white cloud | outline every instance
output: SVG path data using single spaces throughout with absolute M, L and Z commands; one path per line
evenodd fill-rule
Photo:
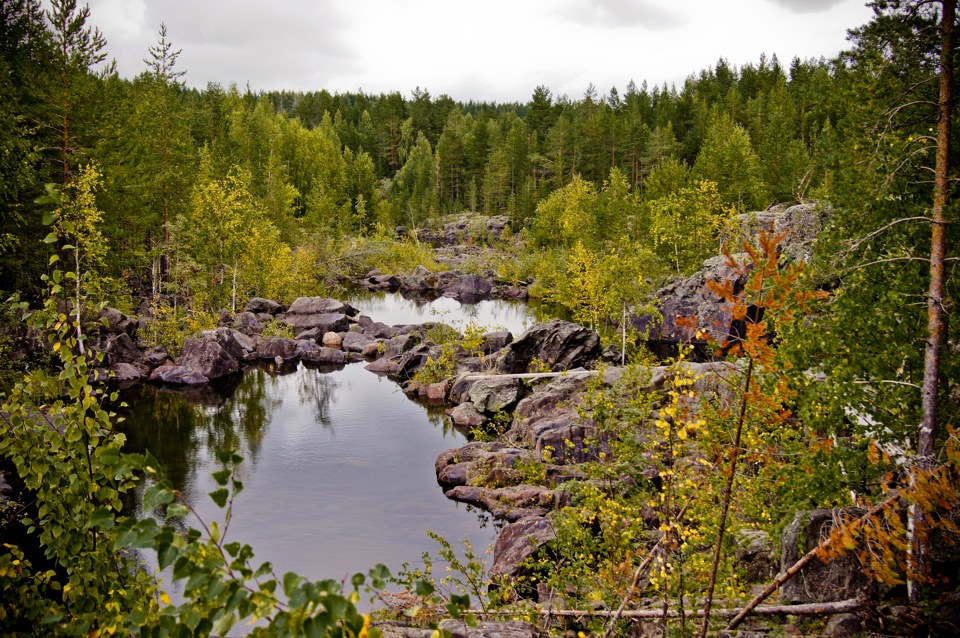
M 434 97 L 446 93 L 459 100 L 527 101 L 536 85 L 546 85 L 556 94 L 579 98 L 591 82 L 602 95 L 615 85 L 622 90 L 630 80 L 681 84 L 686 77 L 714 64 L 721 56 L 738 66 L 776 53 L 784 64 L 794 57 L 834 56 L 845 44 L 846 30 L 864 23 L 872 13 L 858 0 L 744 0 L 733 2 L 690 0 L 682 3 L 653 0 L 490 0 L 481 4 L 446 0 L 226 0 L 93 0 L 91 20 L 102 29 L 121 73 L 130 77 L 143 71 L 148 47 L 156 42 L 160 21 L 167 23 L 169 40 L 183 52 L 178 63 L 189 85 L 203 87 L 208 82 L 250 84 L 255 91 L 276 89 L 384 92 L 397 90 L 408 97 L 415 86 L 427 88 Z

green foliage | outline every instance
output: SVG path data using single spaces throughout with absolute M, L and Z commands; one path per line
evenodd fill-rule
M 670 263 L 678 274 L 687 274 L 700 267 L 704 259 L 717 254 L 720 233 L 732 211 L 725 209 L 716 184 L 708 181 L 701 181 L 694 185 L 683 188 L 664 197 L 648 202 L 650 218 L 650 231 L 655 252 L 665 262 Z
M 695 178 L 715 182 L 721 205 L 733 208 L 739 212 L 764 208 L 767 202 L 766 188 L 760 177 L 760 162 L 751 145 L 750 137 L 747 131 L 724 113 L 712 119 L 707 135 L 692 171 Z
M 276 319 L 272 319 L 264 323 L 262 333 L 261 333 L 264 338 L 271 337 L 277 337 L 290 339 L 294 339 L 293 327 L 282 321 Z
M 217 315 L 201 307 L 197 309 L 186 309 L 180 306 L 175 307 L 155 300 L 150 303 L 150 320 L 145 328 L 138 331 L 138 337 L 141 347 L 147 349 L 162 345 L 171 358 L 176 358 L 179 354 L 186 339 L 197 335 L 202 331 L 217 328 Z
M 493 552 L 492 544 L 480 555 L 467 538 L 462 539 L 460 551 L 449 541 L 440 535 L 428 530 L 427 535 L 439 545 L 438 556 L 444 565 L 444 575 L 438 575 L 434 572 L 438 562 L 428 551 L 421 555 L 422 564 L 414 568 L 406 562 L 398 575 L 390 580 L 401 589 L 401 593 L 381 597 L 388 603 L 394 601 L 403 603 L 405 617 L 421 621 L 428 620 L 437 621 L 446 613 L 460 618 L 462 611 L 467 609 L 471 596 L 485 612 L 499 601 L 496 595 L 488 593 L 487 565 Z M 472 625 L 476 621 L 468 616 L 465 621 Z
M 35 509 L 23 520 L 29 534 L 35 534 L 42 548 L 45 568 L 37 566 L 18 547 L 7 544 L 0 560 L 6 594 L 0 617 L 5 630 L 27 631 L 42 626 L 51 635 L 76 635 L 129 629 L 128 613 L 132 608 L 155 614 L 154 583 L 148 574 L 139 570 L 131 554 L 115 551 L 116 525 L 124 500 L 136 484 L 135 471 L 143 461 L 120 454 L 125 437 L 111 431 L 112 414 L 104 407 L 108 401 L 116 402 L 116 396 L 106 397 L 89 384 L 88 375 L 96 361 L 80 354 L 73 320 L 56 309 L 55 295 L 50 297 L 42 311 L 31 314 L 30 325 L 43 333 L 62 366 L 56 380 L 60 391 L 51 403 L 36 404 L 37 387 L 49 385 L 51 378 L 43 371 L 31 371 L 11 391 L 2 409 L 9 434 L 0 441 L 0 454 L 14 462 L 18 474 L 35 500 Z

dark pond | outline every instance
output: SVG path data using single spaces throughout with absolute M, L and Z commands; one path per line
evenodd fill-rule
M 204 519 L 222 515 L 206 494 L 215 488 L 209 473 L 218 469 L 215 451 L 236 448 L 246 460 L 241 471 L 245 489 L 236 500 L 227 538 L 252 544 L 257 562 L 271 560 L 278 574 L 292 570 L 310 578 L 343 578 L 382 562 L 396 572 L 404 562 L 416 564 L 425 550 L 436 554 L 436 544 L 425 534 L 428 529 L 455 543 L 466 536 L 479 551 L 490 545 L 496 532 L 486 515 L 445 499 L 436 482 L 433 464 L 439 452 L 464 444 L 466 437 L 452 428 L 444 415 L 406 397 L 395 383 L 365 370 L 362 363 L 335 369 L 312 369 L 301 365 L 291 371 L 252 369 L 228 386 L 208 387 L 190 394 L 166 391 L 150 386 L 137 387 L 126 399 L 130 406 L 121 429 L 127 434 L 131 450 L 149 450 L 158 458 L 167 475 Z M 523 305 L 494 301 L 467 307 L 447 300 L 417 305 L 393 294 L 350 301 L 377 321 L 393 324 L 440 320 L 461 327 L 468 322 L 508 327 L 518 334 L 532 320 Z

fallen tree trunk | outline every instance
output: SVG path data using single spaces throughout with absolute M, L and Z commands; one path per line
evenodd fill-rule
M 860 609 L 866 603 L 861 599 L 849 599 L 841 601 L 790 605 L 776 605 L 754 606 L 749 611 L 752 615 L 767 616 L 784 616 L 788 615 L 803 616 L 828 615 L 851 612 Z M 599 610 L 539 610 L 531 612 L 542 617 L 554 616 L 559 617 L 613 617 L 619 615 L 620 618 L 676 618 L 680 617 L 680 611 L 673 609 L 666 612 L 661 608 L 656 609 L 640 609 L 619 611 Z M 464 612 L 478 616 L 504 616 L 518 613 L 514 611 L 500 610 L 487 611 L 474 609 Z M 712 609 L 711 615 L 727 618 L 737 617 L 745 608 Z M 700 608 L 683 611 L 687 615 L 703 616 L 704 610 Z
M 751 613 L 757 613 L 757 605 L 779 589 L 784 584 L 800 571 L 803 567 L 817 556 L 819 550 L 829 547 L 831 543 L 830 538 L 827 538 L 801 558 L 789 569 L 775 579 L 759 594 L 738 613 L 732 619 L 727 628 L 733 630 Z M 901 498 L 901 492 L 894 492 L 884 500 L 875 505 L 862 516 L 854 521 L 857 526 L 861 526 L 872 517 Z

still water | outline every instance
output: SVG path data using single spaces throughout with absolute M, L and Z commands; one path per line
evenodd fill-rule
M 256 554 L 255 563 L 270 561 L 278 574 L 293 570 L 311 579 L 332 578 L 339 580 L 381 562 L 396 572 L 405 562 L 416 566 L 424 550 L 436 554 L 436 544 L 425 534 L 428 529 L 455 543 L 466 537 L 480 552 L 492 542 L 496 532 L 486 515 L 446 499 L 437 485 L 433 465 L 439 452 L 465 444 L 466 437 L 452 428 L 441 411 L 431 411 L 405 396 L 394 382 L 369 372 L 359 363 L 336 369 L 314 369 L 301 364 L 293 370 L 254 369 L 225 386 L 211 386 L 189 393 L 165 391 L 151 386 L 137 387 L 126 400 L 131 405 L 121 426 L 133 451 L 151 450 L 170 479 L 204 520 L 222 519 L 222 514 L 206 494 L 216 488 L 209 474 L 219 469 L 215 451 L 234 448 L 246 459 L 239 469 L 245 488 L 235 501 L 227 539 L 251 544 Z M 516 334 L 534 320 L 523 305 L 492 301 L 465 307 L 446 298 L 430 304 L 409 302 L 394 294 L 350 300 L 365 314 L 385 323 L 396 324 L 441 320 L 461 327 L 469 322 L 510 328 Z

